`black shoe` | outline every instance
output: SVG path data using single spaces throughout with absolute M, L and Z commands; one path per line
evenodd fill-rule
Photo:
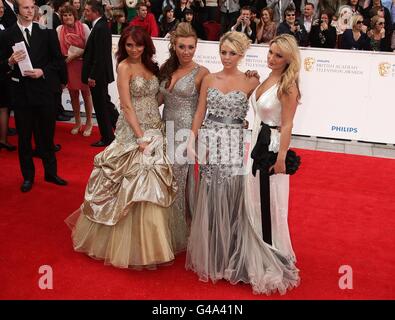
M 27 192 L 31 190 L 33 185 L 33 181 L 29 180 L 24 180 L 23 185 L 22 183 L 20 190 L 21 188 L 21 192 Z
M 57 152 L 61 150 L 61 145 L 59 144 L 55 144 L 54 149 L 55 152 Z
M 91 146 L 96 147 L 104 147 L 109 145 L 109 143 L 105 143 L 104 141 L 100 140 L 96 142 L 91 144 Z
M 58 114 L 60 115 L 57 115 L 56 120 L 59 121 L 70 121 L 71 118 L 73 118 L 62 114 Z
M 8 128 L 7 133 L 8 136 L 13 136 L 17 134 L 17 130 L 14 128 Z
M 56 184 L 57 185 L 63 186 L 67 185 L 67 181 L 63 180 L 63 179 L 56 175 L 46 175 L 45 177 L 45 181 Z
M 6 142 L 7 143 L 1 143 L 0 141 L 0 149 L 4 148 L 5 149 L 9 151 L 15 151 L 17 149 L 16 146 L 10 144 Z

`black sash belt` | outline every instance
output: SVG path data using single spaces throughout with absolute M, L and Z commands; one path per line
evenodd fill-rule
M 270 179 L 269 172 L 267 167 L 260 167 L 258 164 L 258 160 L 268 158 L 268 147 L 270 143 L 271 130 L 272 128 L 279 129 L 275 126 L 270 126 L 261 122 L 262 127 L 259 133 L 256 144 L 252 151 L 251 156 L 254 160 L 252 171 L 255 177 L 256 170 L 260 170 L 260 188 L 261 210 L 261 216 L 262 232 L 263 240 L 272 246 L 271 210 L 270 207 Z

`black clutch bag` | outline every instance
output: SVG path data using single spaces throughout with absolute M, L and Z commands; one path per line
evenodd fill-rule
M 253 149 L 251 153 L 251 157 L 253 160 L 252 173 L 255 177 L 257 169 L 262 173 L 267 173 L 270 175 L 274 174 L 274 168 L 269 173 L 269 168 L 274 165 L 277 159 L 278 154 L 267 150 L 270 143 L 271 129 L 267 124 L 261 123 L 262 127 L 258 135 L 256 144 Z M 286 169 L 286 174 L 293 175 L 299 168 L 301 163 L 301 159 L 294 150 L 290 149 L 287 152 L 285 161 Z
M 301 163 L 300 156 L 298 156 L 294 150 L 290 149 L 287 152 L 285 161 L 286 169 L 286 174 L 293 175 L 298 169 Z M 277 159 L 278 153 L 271 152 L 267 152 L 269 153 L 269 163 L 268 168 L 269 170 L 270 166 L 274 165 Z M 274 169 L 273 169 L 269 172 L 269 176 L 270 175 L 274 174 Z

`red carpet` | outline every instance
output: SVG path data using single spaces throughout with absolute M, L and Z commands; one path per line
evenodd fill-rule
M 90 173 L 94 155 L 101 150 L 88 145 L 98 139 L 97 127 L 90 138 L 69 135 L 70 124 L 58 124 L 56 142 L 62 144 L 62 150 L 56 154 L 58 158 L 59 175 L 69 181 L 69 187 L 60 187 L 44 182 L 42 166 L 39 160 L 35 160 L 37 173 L 34 187 L 28 194 L 22 194 L 19 190 L 22 179 L 20 174 L 16 152 L 0 151 L 0 160 L 2 171 L 0 183 L 1 210 L 0 231 L 0 299 L 395 299 L 395 288 L 393 277 L 395 270 L 395 160 L 340 154 L 299 150 L 303 162 L 300 170 L 291 180 L 291 192 L 289 222 L 301 277 L 301 285 L 284 296 L 274 295 L 269 297 L 253 295 L 249 285 L 242 284 L 234 286 L 225 281 L 216 284 L 199 282 L 195 274 L 184 269 L 185 254 L 178 256 L 174 265 L 153 271 L 136 271 L 104 266 L 102 262 L 91 259 L 72 250 L 70 232 L 63 220 L 79 206 L 83 196 L 85 185 Z M 43 265 L 50 265 L 53 269 L 53 290 L 42 290 L 38 287 L 39 269 Z M 353 271 L 353 289 L 340 290 L 338 283 L 340 278 L 339 269 L 341 265 L 350 265 Z M 9 142 L 16 143 L 15 137 L 11 137 Z

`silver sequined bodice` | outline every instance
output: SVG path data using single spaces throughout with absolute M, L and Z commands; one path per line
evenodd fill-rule
M 161 81 L 160 90 L 164 97 L 163 121 L 174 121 L 174 128 L 176 133 L 178 129 L 191 129 L 192 121 L 196 110 L 198 97 L 198 91 L 195 85 L 195 77 L 199 70 L 199 66 L 196 66 L 192 71 L 179 79 L 175 84 L 171 91 L 165 88 L 166 81 Z
M 216 183 L 220 183 L 233 176 L 241 174 L 243 166 L 243 160 L 244 142 L 243 135 L 244 131 L 242 123 L 229 124 L 211 120 L 207 116 L 202 127 L 204 134 L 199 134 L 199 139 L 204 141 L 208 149 L 208 158 L 207 165 L 201 165 L 200 169 L 203 176 L 210 185 L 212 177 L 215 173 L 217 177 Z M 224 117 L 241 120 L 245 119 L 249 107 L 246 93 L 240 90 L 236 90 L 225 93 L 216 88 L 209 88 L 207 94 L 207 113 L 219 117 Z

